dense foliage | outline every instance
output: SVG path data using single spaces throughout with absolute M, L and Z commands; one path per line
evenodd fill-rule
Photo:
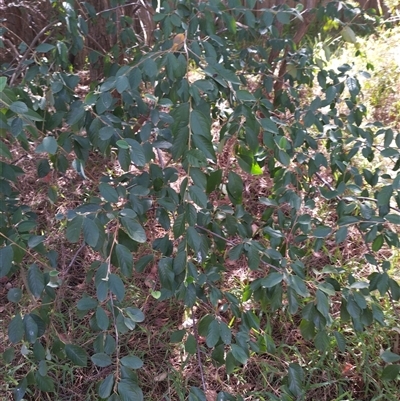
M 9 348 L 2 354 L 7 365 L 12 364 L 16 353 L 33 354 L 31 370 L 15 385 L 14 398 L 20 401 L 34 388 L 44 392 L 56 392 L 57 383 L 51 370 L 53 365 L 112 367 L 98 385 L 98 397 L 109 400 L 143 400 L 136 372 L 145 362 L 135 355 L 120 352 L 120 340 L 144 321 L 146 317 L 127 295 L 127 283 L 134 271 L 142 271 L 156 261 L 159 285 L 152 288 L 152 296 L 161 301 L 175 297 L 184 305 L 192 323 L 171 334 L 171 341 L 184 344 L 186 352 L 198 359 L 201 370 L 201 347 L 210 348 L 213 361 L 230 375 L 246 363 L 252 354 L 274 353 L 275 344 L 267 323 L 276 312 L 292 314 L 305 340 L 312 341 L 320 352 L 346 351 L 346 335 L 342 323 L 361 333 L 372 325 L 387 325 L 382 305 L 399 301 L 400 287 L 393 276 L 392 261 L 381 249 L 399 248 L 400 200 L 400 134 L 378 123 L 364 123 L 367 108 L 363 105 L 359 77 L 369 73 L 355 71 L 347 64 L 331 71 L 305 42 L 293 41 L 304 16 L 301 4 L 294 9 L 284 5 L 254 12 L 255 0 L 242 5 L 239 1 L 164 2 L 155 15 L 154 45 L 148 47 L 132 30 L 128 16 L 116 24 L 118 4 L 97 16 L 95 8 L 85 1 L 80 11 L 72 1 L 53 2 L 63 34 L 47 38 L 28 52 L 18 66 L 0 79 L 0 152 L 1 158 L 0 277 L 21 275 L 24 286 L 8 290 L 8 300 L 16 306 L 8 328 Z M 98 256 L 85 273 L 94 290 L 75 304 L 77 315 L 90 314 L 91 344 L 67 343 L 50 333 L 54 322 L 57 292 L 63 284 L 59 277 L 57 251 L 47 248 L 46 228 L 39 228 L 35 212 L 21 202 L 14 185 L 25 172 L 15 164 L 11 150 L 18 146 L 37 155 L 37 177 L 44 178 L 54 170 L 60 177 L 72 167 L 85 182 L 87 162 L 98 153 L 120 166 L 112 172 L 105 166 L 98 190 L 74 209 L 55 215 L 66 241 L 90 247 Z M 76 92 L 80 79 L 71 64 L 72 56 L 84 50 L 88 19 L 105 19 L 109 36 L 118 34 L 121 42 L 106 55 L 88 51 L 87 64 L 102 61 L 104 80 L 93 82 L 84 98 Z M 347 41 L 356 41 L 355 31 L 364 34 L 367 25 L 359 8 L 334 2 L 316 8 L 311 32 L 330 26 Z M 309 263 L 310 255 L 329 249 L 329 243 L 340 249 L 350 237 L 366 245 L 365 262 L 374 272 L 362 280 L 357 269 L 331 264 L 315 269 Z M 304 385 L 308 367 L 292 361 L 281 384 L 279 397 L 266 390 L 267 399 L 292 400 L 305 398 Z M 249 279 L 234 288 L 221 287 L 228 260 L 246 259 Z M 394 381 L 400 372 L 399 356 L 388 348 L 382 354 L 381 378 Z M 150 243 L 143 225 L 153 212 L 165 233 Z M 246 176 L 259 177 L 259 192 L 251 194 L 259 209 L 250 208 L 246 180 Z M 188 390 L 189 400 L 205 400 L 205 382 Z M 194 307 L 200 302 L 211 306 L 207 315 L 195 316 Z M 220 167 L 219 156 L 229 146 L 229 169 Z M 57 186 L 48 188 L 49 202 L 58 205 Z M 242 399 L 226 393 L 220 392 L 217 400 Z M 30 296 L 29 306 L 20 302 Z

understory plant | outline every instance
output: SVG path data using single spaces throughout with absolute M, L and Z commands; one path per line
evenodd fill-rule
M 231 378 L 254 357 L 275 353 L 276 345 L 270 326 L 275 316 L 289 315 L 305 340 L 323 355 L 349 352 L 347 329 L 359 336 L 374 326 L 398 325 L 399 287 L 391 257 L 398 252 L 400 215 L 400 134 L 378 122 L 367 122 L 358 73 L 347 63 L 334 70 L 314 58 L 313 49 L 295 37 L 307 17 L 314 15 L 314 24 L 339 23 L 344 38 L 366 28 L 361 9 L 336 1 L 309 11 L 282 5 L 255 11 L 255 0 L 242 5 L 238 0 L 199 2 L 164 1 L 154 14 L 154 42 L 150 47 L 126 27 L 118 32 L 118 24 L 106 22 L 107 35 L 121 34 L 121 46 L 101 55 L 88 51 L 88 64 L 102 58 L 104 79 L 90 83 L 84 95 L 79 90 L 80 78 L 70 64 L 68 52 L 76 54 L 85 50 L 89 21 L 118 21 L 123 0 L 99 15 L 89 1 L 77 8 L 72 1 L 57 2 L 59 23 L 65 28 L 63 36 L 48 37 L 29 51 L 18 71 L 24 72 L 17 85 L 9 86 L 9 76 L 0 76 L 0 178 L 0 277 L 20 277 L 21 286 L 8 288 L 7 298 L 13 307 L 3 358 L 9 370 L 20 353 L 26 358 L 23 373 L 10 387 L 17 401 L 36 394 L 58 392 L 57 366 L 69 367 L 69 372 L 94 367 L 101 373 L 95 388 L 97 398 L 111 401 L 144 399 L 138 373 L 147 360 L 121 345 L 147 319 L 127 287 L 136 273 L 157 266 L 150 294 L 160 302 L 173 299 L 183 306 L 187 318 L 184 325 L 171 332 L 171 343 L 183 345 L 186 353 L 197 361 L 201 379 L 184 394 L 190 400 L 206 400 L 207 384 L 203 367 L 205 354 Z M 84 339 L 71 342 L 59 331 L 59 292 L 66 282 L 59 269 L 59 253 L 49 247 L 48 228 L 39 226 L 37 212 L 20 201 L 17 185 L 26 172 L 16 164 L 15 149 L 20 149 L 36 158 L 37 177 L 45 181 L 50 173 L 63 178 L 73 169 L 85 185 L 92 188 L 76 207 L 64 211 L 56 184 L 47 189 L 48 200 L 54 207 L 54 220 L 65 242 L 90 248 L 97 259 L 83 268 L 89 291 L 68 306 L 80 319 L 87 318 Z M 266 388 L 264 399 L 306 400 L 312 367 L 295 358 L 288 362 L 275 394 Z M 398 381 L 400 357 L 389 343 L 381 352 L 380 378 L 389 381 Z M 233 286 L 225 286 L 224 279 L 231 263 L 245 263 L 245 275 Z M 350 241 L 364 250 L 357 260 L 339 261 Z M 95 183 L 88 174 L 88 164 L 100 155 L 104 164 Z M 240 400 L 242 395 L 219 391 L 217 400 Z M 386 171 L 373 167 L 376 159 L 385 159 Z M 393 318 L 388 322 L 385 310 L 391 310 Z M 327 255 L 322 266 L 314 261 Z M 147 225 L 152 217 L 158 228 Z

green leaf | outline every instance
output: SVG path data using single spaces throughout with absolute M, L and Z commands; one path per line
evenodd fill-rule
M 34 248 L 41 244 L 45 239 L 45 236 L 44 236 L 33 235 L 29 237 L 28 242 L 28 247 L 30 248 Z
M 289 166 L 291 162 L 290 156 L 284 151 L 283 150 L 279 150 L 278 153 L 278 160 L 285 166 Z
M 304 339 L 309 341 L 313 339 L 315 335 L 315 327 L 314 323 L 303 318 L 300 324 L 300 329 L 301 333 L 304 338 Z
M 232 354 L 237 361 L 242 364 L 245 365 L 248 359 L 248 357 L 246 352 L 243 348 L 236 344 L 232 344 L 231 346 L 231 350 Z
M 334 331 L 334 335 L 336 340 L 337 345 L 340 351 L 344 353 L 346 349 L 346 342 L 345 338 L 340 332 Z
M 6 86 L 7 84 L 7 78 L 5 77 L 0 77 L 0 92 L 2 92 Z
M 329 314 L 329 305 L 328 298 L 322 291 L 318 289 L 316 292 L 316 307 L 319 312 L 325 317 L 328 318 Z
M 55 387 L 53 379 L 52 379 L 48 376 L 42 376 L 39 372 L 35 372 L 35 379 L 36 385 L 38 389 L 44 392 L 55 392 Z
M 82 227 L 84 219 L 84 217 L 80 215 L 76 215 L 70 222 L 69 220 L 66 231 L 66 237 L 70 242 L 75 243 L 79 240 Z
M 177 216 L 174 222 L 173 228 L 174 238 L 176 239 L 182 235 L 185 232 L 186 228 L 186 221 L 185 214 L 183 213 Z
M 390 351 L 385 351 L 380 354 L 381 359 L 382 359 L 387 363 L 391 363 L 400 361 L 400 355 L 394 353 Z
M 117 146 L 121 149 L 129 149 L 129 144 L 124 140 L 118 140 L 116 143 Z
M 208 330 L 206 339 L 206 343 L 209 348 L 211 348 L 215 346 L 218 342 L 220 337 L 220 333 L 219 324 L 217 320 L 213 320 L 208 327 Z
M 295 397 L 300 397 L 303 395 L 304 391 L 303 381 L 304 379 L 304 374 L 302 369 L 300 365 L 296 363 L 291 363 L 290 365 L 289 363 L 288 376 L 288 381 L 289 389 L 291 392 Z
M 308 297 L 309 295 L 307 288 L 303 279 L 296 275 L 292 275 L 291 277 L 290 275 L 288 282 L 289 286 L 293 288 L 297 294 L 304 297 Z
M 111 126 L 105 126 L 100 129 L 98 134 L 99 138 L 103 141 L 107 141 L 111 139 L 117 132 L 115 128 Z
M 237 90 L 236 93 L 236 95 L 239 101 L 244 102 L 255 102 L 256 100 L 256 99 L 253 94 L 246 90 Z
M 207 179 L 206 191 L 208 194 L 210 193 L 220 186 L 222 179 L 222 173 L 223 173 L 222 169 L 218 169 L 218 170 L 211 172 L 208 178 Z
M 11 348 L 8 348 L 3 352 L 2 357 L 4 361 L 6 364 L 10 364 L 13 360 L 15 356 L 15 351 L 13 347 L 9 347 Z
M 132 254 L 127 247 L 121 244 L 117 244 L 115 250 L 116 248 L 116 253 L 118 262 L 118 266 L 121 270 L 125 277 L 131 277 L 133 269 L 133 258 Z
M 93 355 L 92 355 L 91 359 L 93 363 L 97 366 L 102 367 L 106 367 L 112 364 L 112 360 L 110 356 L 104 353 L 97 353 Z
M 17 303 L 21 300 L 22 296 L 22 290 L 19 288 L 12 288 L 8 290 L 7 297 L 8 301 L 15 303 Z
M 315 347 L 322 353 L 327 351 L 328 350 L 330 345 L 330 341 L 328 336 L 325 330 L 323 330 L 318 332 L 314 340 Z
M 390 199 L 393 193 L 393 189 L 392 185 L 386 185 L 388 186 L 384 186 L 379 192 L 377 196 L 377 202 L 378 206 L 385 206 L 389 204 L 390 203 Z
M 231 171 L 229 171 L 228 176 L 228 182 L 227 187 L 229 199 L 230 199 L 232 203 L 236 204 L 240 204 L 242 202 L 243 188 L 243 182 L 240 176 L 237 174 Z
M 46 351 L 42 344 L 41 345 L 40 339 L 37 339 L 32 348 L 34 357 L 37 361 L 45 362 L 46 356 Z M 41 374 L 42 376 L 46 374 L 47 374 L 48 369 L 46 364 L 45 366 L 42 366 L 41 370 Z M 47 353 L 47 359 L 49 356 L 49 349 Z
M 341 32 L 342 37 L 345 42 L 352 43 L 354 44 L 357 43 L 357 37 L 353 30 L 351 29 L 349 25 L 345 25 Z
M 58 149 L 58 145 L 56 140 L 53 136 L 49 136 L 44 138 L 41 144 L 39 144 L 35 150 L 36 153 L 41 153 L 46 152 L 52 155 L 56 154 Z
M 389 365 L 384 368 L 381 376 L 382 378 L 382 380 L 397 380 L 400 373 L 400 365 Z
M 228 345 L 231 344 L 232 335 L 232 331 L 231 330 L 225 322 L 220 322 L 219 325 L 220 333 L 220 337 L 224 343 L 224 344 Z
M 81 311 L 85 311 L 89 310 L 94 309 L 98 306 L 98 301 L 91 297 L 86 296 L 78 301 L 77 305 L 77 309 Z
M 196 387 L 191 387 L 189 395 L 189 400 L 187 401 L 207 401 L 207 399 L 203 391 L 200 389 Z
M 31 264 L 28 270 L 27 277 L 27 281 L 30 292 L 32 293 L 35 298 L 39 298 L 41 295 L 45 287 L 44 278 L 43 274 L 36 264 Z
M 129 80 L 128 80 L 127 76 L 123 75 L 119 76 L 118 76 L 116 80 L 116 85 L 115 85 L 117 90 L 120 94 L 130 88 Z
M 132 163 L 136 165 L 137 166 L 144 166 L 146 163 L 146 157 L 142 146 L 137 141 L 130 138 L 126 138 L 126 143 L 127 141 L 130 147 L 130 155 Z
M 86 243 L 90 246 L 94 248 L 96 245 L 98 241 L 100 236 L 100 232 L 98 227 L 94 221 L 90 218 L 86 217 L 83 221 L 83 236 Z
M 200 112 L 197 110 L 193 110 L 191 114 L 190 115 L 190 126 L 192 131 L 194 135 L 198 135 L 202 136 L 206 138 L 211 138 L 210 128 L 209 123 L 205 116 Z
M 55 48 L 55 46 L 51 44 L 47 43 L 40 43 L 36 48 L 36 52 L 41 53 L 46 53 Z
M 389 222 L 393 224 L 397 224 L 400 225 L 400 215 L 396 214 L 387 214 L 385 217 L 385 219 L 389 221 Z
M 101 183 L 99 186 L 100 195 L 108 202 L 113 203 L 117 203 L 119 199 L 118 193 L 117 192 L 115 188 L 110 185 L 106 183 Z
M 142 390 L 138 387 L 136 383 L 129 379 L 122 378 L 119 384 L 118 385 L 118 393 L 121 401 L 143 401 L 143 395 Z
M 109 325 L 109 318 L 104 309 L 98 306 L 96 309 L 96 314 L 95 312 L 97 326 L 102 330 L 104 331 L 108 329 Z
M 121 359 L 121 364 L 126 367 L 133 369 L 138 369 L 142 367 L 143 365 L 143 361 L 139 358 L 136 356 L 126 356 Z
M 13 248 L 9 245 L 0 249 L 0 278 L 6 276 L 12 268 L 12 264 L 14 256 Z
M 26 391 L 28 385 L 26 377 L 24 377 L 18 384 L 16 388 L 15 388 L 13 392 L 15 401 L 22 401 Z
M 202 242 L 200 234 L 197 231 L 194 227 L 190 226 L 187 230 L 187 238 L 188 244 L 196 253 L 200 251 L 201 243 Z
M 2 141 L 0 141 L 0 157 L 2 157 L 7 158 L 11 160 L 12 158 L 11 152 L 10 151 L 6 144 Z
M 26 104 L 20 101 L 16 101 L 16 102 L 11 103 L 9 108 L 11 108 L 9 109 L 15 113 L 20 114 L 22 114 L 27 113 L 29 110 Z
M 337 231 L 335 236 L 335 240 L 336 244 L 339 244 L 345 241 L 347 237 L 348 233 L 348 228 L 346 227 L 340 227 Z
M 66 344 L 65 347 L 65 352 L 67 357 L 77 366 L 83 367 L 87 367 L 87 363 L 88 357 L 86 352 L 82 347 L 72 344 Z
M 262 279 L 260 283 L 262 287 L 269 288 L 271 288 L 275 286 L 280 283 L 283 279 L 283 274 L 276 272 L 271 272 L 268 276 Z
M 96 102 L 96 110 L 99 115 L 103 114 L 111 105 L 113 101 L 113 99 L 110 93 L 111 92 L 106 91 L 101 94 L 99 98 Z
M 144 321 L 145 317 L 143 313 L 140 309 L 132 307 L 127 307 L 125 310 L 128 315 L 134 322 L 138 322 L 139 323 Z
M 193 144 L 197 149 L 203 153 L 205 157 L 214 161 L 216 160 L 216 156 L 213 144 L 212 143 L 211 138 L 206 138 L 205 136 L 199 135 L 193 135 L 192 140 L 193 138 Z
M 24 321 L 24 326 L 25 336 L 26 340 L 32 344 L 35 342 L 38 337 L 38 326 L 36 322 L 33 317 L 29 314 L 30 315 L 25 315 L 24 318 L 23 323 Z
M 123 282 L 120 277 L 115 274 L 110 274 L 109 279 L 109 287 L 110 291 L 114 294 L 119 302 L 120 302 L 124 299 L 125 293 L 125 287 Z
M 195 185 L 189 187 L 189 194 L 192 200 L 199 206 L 203 208 L 207 208 L 207 204 L 208 200 L 207 196 L 203 190 L 199 187 Z
M 186 333 L 186 330 L 184 329 L 180 329 L 182 330 L 176 330 L 171 333 L 170 340 L 171 343 L 180 343 L 183 339 Z
M 147 239 L 146 234 L 142 226 L 138 223 L 129 218 L 125 217 L 121 217 L 121 222 L 123 226 L 124 226 L 129 237 L 135 241 L 139 243 L 145 243 Z
M 101 382 L 99 387 L 98 394 L 100 398 L 104 399 L 108 398 L 111 394 L 114 384 L 114 375 L 112 374 L 110 374 Z
M 260 120 L 260 125 L 261 123 L 262 128 L 268 132 L 278 135 L 279 133 L 277 125 L 270 119 L 268 118 L 264 118 Z
M 8 336 L 10 341 L 15 344 L 16 343 L 20 342 L 23 338 L 24 334 L 24 324 L 20 313 L 17 313 L 11 321 L 8 327 Z
M 374 240 L 371 247 L 374 252 L 375 252 L 379 251 L 382 247 L 384 243 L 384 236 L 382 235 L 378 235 Z
M 233 373 L 238 364 L 231 351 L 229 351 L 226 355 L 226 359 L 225 363 L 226 369 L 226 373 L 230 375 L 231 374 Z
M 332 231 L 333 230 L 329 227 L 323 226 L 318 226 L 313 232 L 313 236 L 317 238 L 324 238 L 328 236 Z
M 189 334 L 187 339 L 185 343 L 185 351 L 190 354 L 193 355 L 196 353 L 197 349 L 197 344 L 195 338 L 192 334 Z

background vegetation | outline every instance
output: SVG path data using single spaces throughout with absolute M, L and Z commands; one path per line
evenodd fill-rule
M 400 142 L 398 113 L 400 105 L 399 50 L 395 5 L 380 10 L 339 2 L 264 3 L 231 1 L 148 3 L 52 1 L 22 3 L 0 2 L 5 12 L 0 31 L 3 49 L 0 82 L 0 298 L 2 364 L 0 370 L 1 400 L 56 400 L 395 400 L 400 398 L 399 302 Z

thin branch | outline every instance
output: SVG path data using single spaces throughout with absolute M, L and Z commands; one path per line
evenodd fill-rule
M 133 14 L 141 7 L 145 7 L 148 12 L 150 12 L 152 11 L 148 8 L 150 7 L 146 7 L 142 4 L 133 3 L 129 3 L 127 4 L 121 5 L 104 10 L 97 12 L 96 15 L 97 16 L 101 15 L 103 13 L 116 10 L 120 8 L 126 7 L 135 6 L 132 11 L 132 15 Z
M 63 273 L 65 275 L 67 275 L 71 267 L 72 267 L 76 260 L 78 256 L 81 251 L 86 245 L 84 242 L 78 249 L 73 256 L 69 264 Z
M 211 235 L 224 241 L 228 244 L 232 246 L 235 246 L 239 244 L 236 244 L 232 241 L 227 239 L 220 235 L 204 227 L 197 225 L 195 225 L 195 227 L 208 233 Z M 265 261 L 261 258 L 260 257 L 260 261 L 267 266 L 279 272 L 283 272 L 279 268 Z
M 336 190 L 323 178 L 316 172 L 315 174 L 320 181 L 332 191 Z M 377 203 L 378 201 L 377 199 L 368 197 L 359 196 L 355 196 L 356 199 L 361 200 L 371 201 Z M 393 207 L 389 205 L 389 208 L 399 213 L 400 213 L 400 209 Z M 343 200 L 340 196 L 336 196 L 337 199 L 339 200 Z
M 32 50 L 36 43 L 43 34 L 51 27 L 57 23 L 58 22 L 51 22 L 51 23 L 47 25 L 43 28 L 41 30 L 35 37 L 32 41 L 28 48 L 25 52 L 20 61 L 10 81 L 10 86 L 12 86 L 15 80 L 19 75 L 23 68 L 22 64 L 25 61 Z

